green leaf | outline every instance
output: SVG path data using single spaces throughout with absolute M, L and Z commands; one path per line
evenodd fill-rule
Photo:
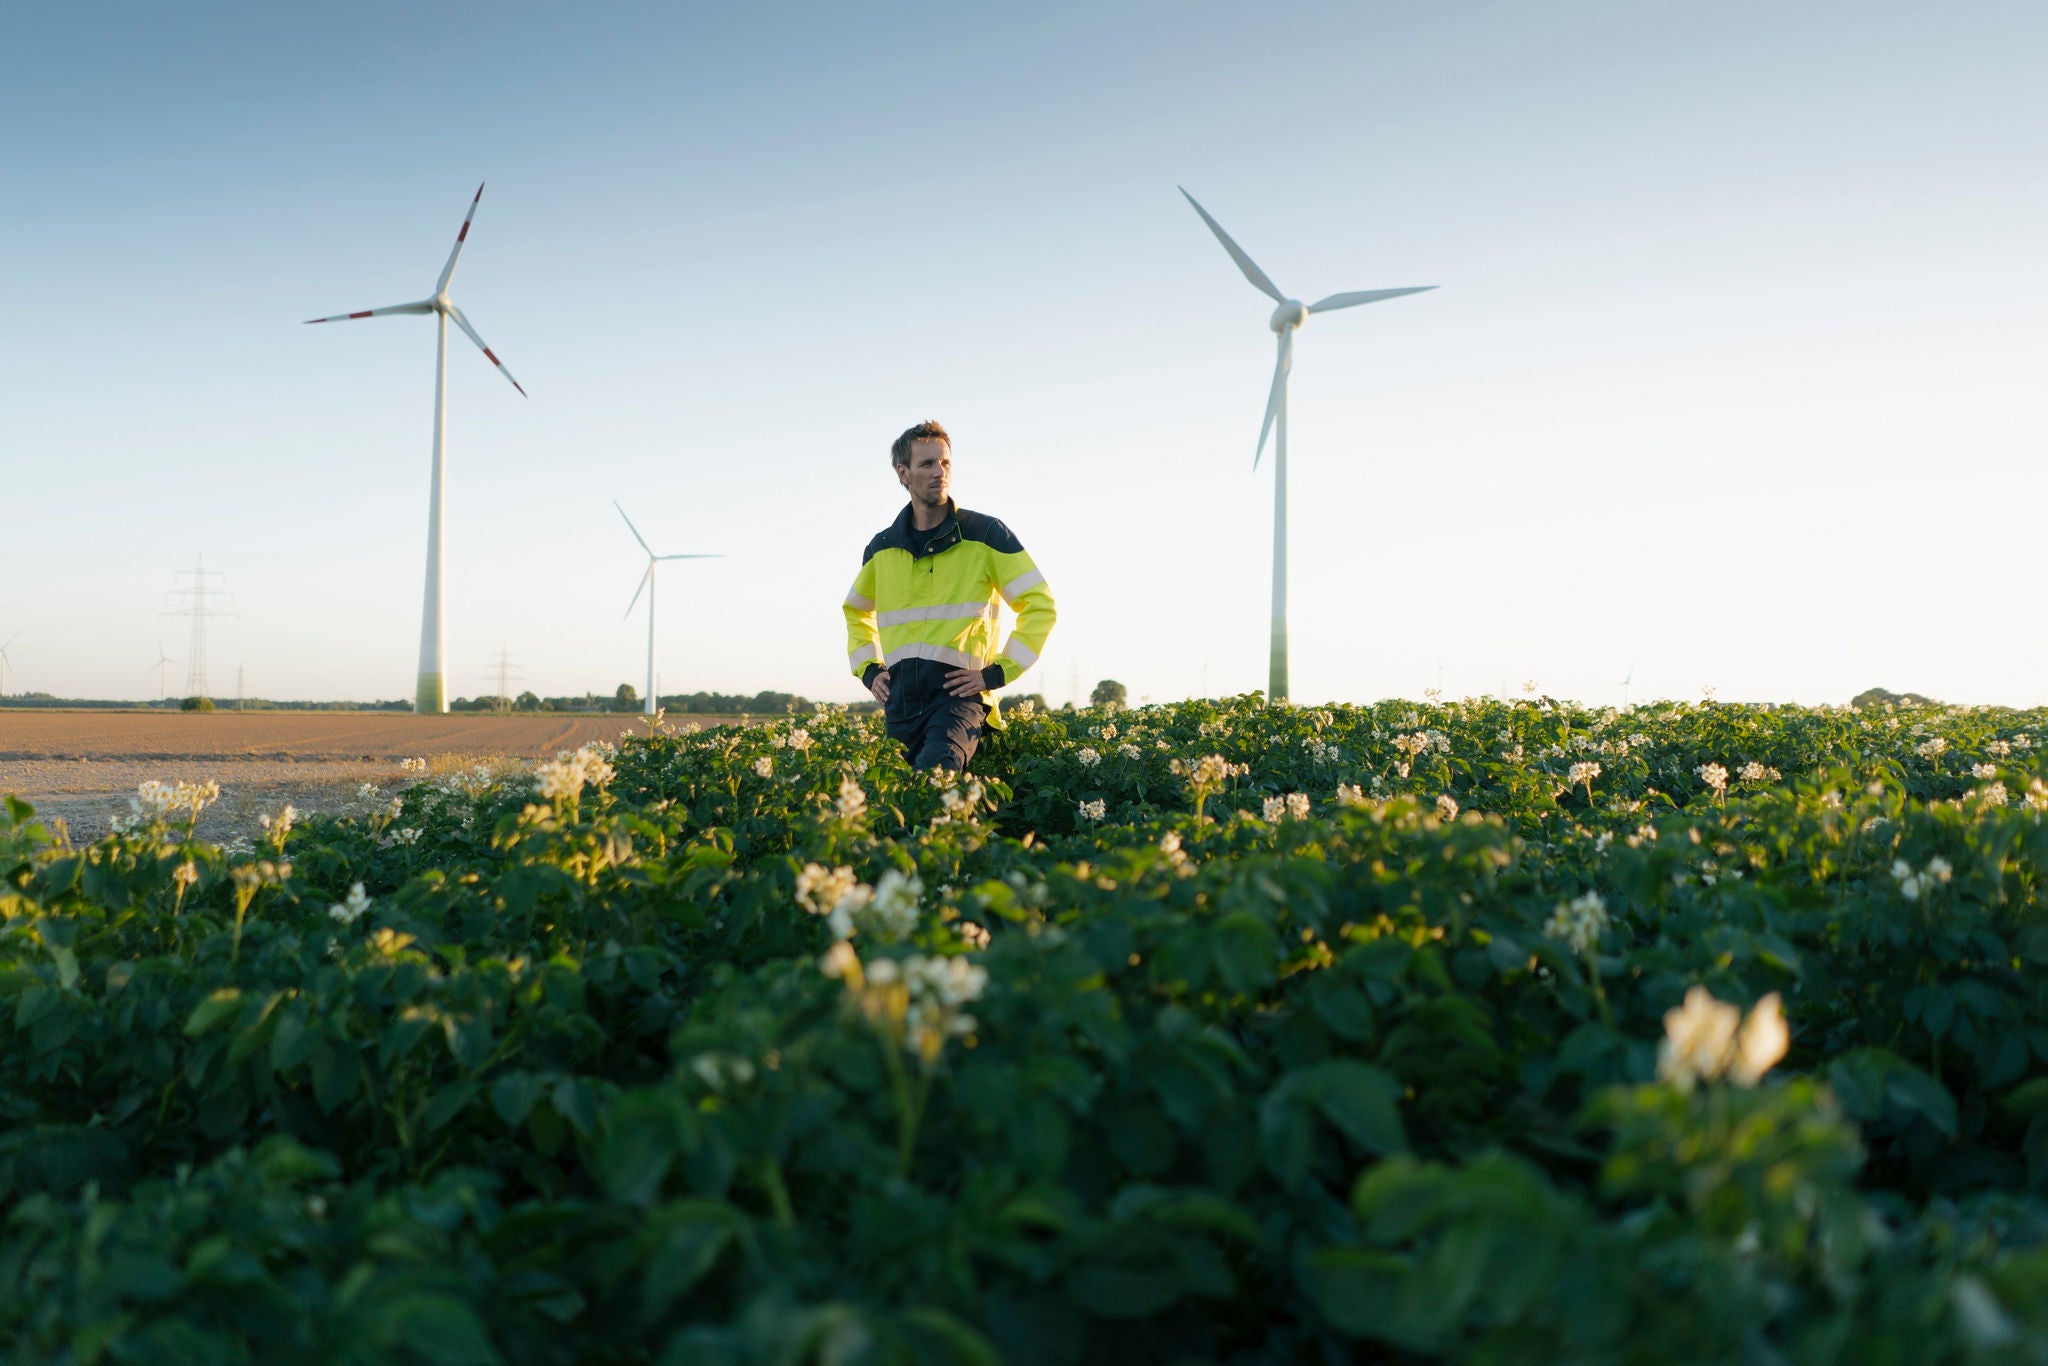
M 1240 994 L 1255 991 L 1273 981 L 1279 950 L 1279 938 L 1264 921 L 1250 912 L 1239 912 L 1221 918 L 1214 927 L 1211 938 L 1211 950 L 1218 975 L 1230 992 Z
M 1954 1098 L 1942 1084 L 1926 1073 L 1909 1066 L 1902 1066 L 1887 1076 L 1885 1091 L 1888 1106 L 1921 1116 L 1945 1137 L 1954 1138 L 1958 1131 L 1958 1117 Z
M 1375 1018 L 1370 1001 L 1362 987 L 1355 983 L 1338 980 L 1332 980 L 1319 985 L 1310 995 L 1310 1001 L 1318 1016 L 1332 1032 L 1347 1040 L 1358 1042 L 1369 1040 L 1374 1034 Z
M 74 951 L 69 947 L 52 944 L 48 946 L 57 969 L 61 988 L 67 992 L 75 989 L 79 975 L 79 965 Z
M 465 1080 L 444 1086 L 426 1107 L 421 1119 L 421 1133 L 435 1133 L 458 1116 L 475 1098 L 480 1089 L 479 1083 Z
M 730 1219 L 695 1218 L 674 1226 L 661 1236 L 656 1254 L 650 1258 L 642 1284 L 643 1297 L 649 1314 L 659 1316 L 714 1268 L 722 1252 L 733 1240 L 734 1232 Z
M 183 1033 L 189 1037 L 202 1036 L 222 1023 L 242 1007 L 242 993 L 237 988 L 222 988 L 213 992 L 192 1011 L 184 1024 Z
M 901 1321 L 917 1333 L 935 1339 L 945 1350 L 947 1359 L 962 1366 L 1004 1366 L 1002 1358 L 990 1342 L 963 1321 L 941 1309 L 929 1306 L 916 1306 L 902 1310 Z
M 597 1175 L 607 1194 L 625 1204 L 649 1206 L 659 1197 L 664 1178 L 677 1155 L 684 1137 L 681 1117 L 667 1096 L 640 1095 L 623 1098 L 611 1111 L 608 1127 L 593 1159 Z
M 1307 1102 L 1295 1091 L 1283 1084 L 1268 1094 L 1260 1108 L 1260 1149 L 1268 1168 L 1286 1189 L 1294 1189 L 1305 1179 L 1313 1153 L 1314 1134 L 1312 1113 Z
M 501 1119 L 509 1126 L 515 1128 L 522 1124 L 545 1092 L 546 1086 L 544 1079 L 531 1073 L 522 1071 L 503 1074 L 492 1084 L 490 1097 L 493 1108 Z
M 335 1180 L 342 1174 L 339 1162 L 330 1153 L 306 1147 L 296 1140 L 284 1135 L 273 1135 L 259 1144 L 254 1155 L 255 1166 L 266 1182 L 273 1185 L 288 1186 L 311 1180 Z
M 1993 1063 L 1982 1079 L 1982 1085 L 1988 1089 L 2003 1086 L 2019 1077 L 2025 1071 L 2030 1054 L 2028 1043 L 2024 1037 L 2016 1033 L 2008 1033 L 2001 1040 Z
M 1390 1336 L 1387 1329 L 1398 1319 L 1402 1296 L 1415 1275 L 1409 1259 L 1364 1249 L 1329 1247 L 1310 1252 L 1302 1261 L 1302 1281 L 1318 1311 L 1333 1328 L 1346 1336 L 1379 1338 L 1426 1350 L 1434 1344 L 1409 1342 Z
M 555 1086 L 550 1097 L 553 1110 L 580 1133 L 588 1135 L 598 1126 L 592 1089 L 588 1083 L 576 1077 L 564 1077 Z
M 282 990 L 270 994 L 257 1010 L 253 1018 L 243 1023 L 229 1047 L 227 1059 L 230 1066 L 237 1066 L 272 1037 L 276 1027 L 274 1012 L 286 995 Z
M 2016 1087 L 2003 1098 L 2001 1103 L 2009 1112 L 2020 1117 L 2031 1117 L 2048 1111 L 2048 1077 L 2035 1077 Z
M 1399 1081 L 1383 1071 L 1355 1061 L 1333 1060 L 1298 1072 L 1304 1090 L 1322 1114 L 1356 1144 L 1377 1155 L 1407 1150 L 1405 1131 L 1397 1108 L 1404 1091 Z
M 483 1322 L 467 1303 L 450 1295 L 424 1292 L 405 1295 L 379 1306 L 369 1318 L 376 1340 L 385 1345 L 406 1348 L 438 1366 L 498 1366 L 502 1359 L 491 1343 Z
M 1070 1273 L 1065 1284 L 1070 1297 L 1087 1311 L 1103 1318 L 1124 1320 L 1148 1318 L 1169 1308 L 1181 1298 L 1186 1289 L 1178 1266 L 1164 1261 L 1149 1265 L 1135 1266 L 1111 1264 L 1083 1265 Z

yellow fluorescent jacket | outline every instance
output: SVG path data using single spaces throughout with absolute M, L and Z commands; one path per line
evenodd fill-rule
M 925 661 L 939 669 L 1000 667 L 1002 685 L 1010 684 L 1036 661 L 1056 620 L 1055 602 L 1044 577 L 1017 539 L 999 519 L 949 506 L 950 520 L 932 533 L 914 532 L 907 505 L 893 524 L 871 540 L 844 605 L 850 669 L 859 678 L 875 661 L 897 672 L 908 661 Z M 997 649 L 999 603 L 1007 603 L 1018 616 L 1008 641 Z M 1002 725 L 990 692 L 982 693 L 991 724 Z

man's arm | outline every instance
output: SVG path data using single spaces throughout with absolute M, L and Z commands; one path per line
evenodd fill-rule
M 1042 574 L 1021 547 L 1014 556 L 998 556 L 999 560 L 1012 562 L 1004 565 L 1004 572 L 1017 571 L 998 588 L 1002 598 L 1017 614 L 1016 624 L 1003 651 L 985 672 L 993 674 L 1000 669 L 1000 687 L 1011 683 L 1036 662 L 1049 637 L 1057 618 L 1056 602 Z
M 888 694 L 888 678 L 881 654 L 880 639 L 874 599 L 875 579 L 872 559 L 864 562 L 843 604 L 843 612 L 847 625 L 850 669 L 880 701 L 886 702 Z
M 1017 614 L 1016 626 L 1001 653 L 981 671 L 977 680 L 969 670 L 956 671 L 948 678 L 948 692 L 969 697 L 982 690 L 994 691 L 1011 683 L 1036 662 L 1058 617 L 1054 600 L 1043 574 L 1007 527 L 998 522 L 990 529 L 991 563 L 1000 596 Z

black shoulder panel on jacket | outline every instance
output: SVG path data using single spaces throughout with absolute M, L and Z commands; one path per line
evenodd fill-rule
M 999 518 L 963 509 L 957 513 L 963 539 L 976 541 L 989 545 L 996 553 L 1011 554 L 1022 552 L 1021 543 Z
M 881 551 L 900 544 L 900 538 L 893 526 L 876 534 L 867 545 L 863 552 L 861 563 L 864 565 Z

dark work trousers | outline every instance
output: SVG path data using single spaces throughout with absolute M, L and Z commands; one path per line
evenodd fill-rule
M 885 711 L 888 736 L 903 744 L 910 763 L 917 769 L 943 768 L 964 773 L 985 731 L 987 708 L 977 699 L 961 698 L 942 693 L 899 713 L 893 696 Z

